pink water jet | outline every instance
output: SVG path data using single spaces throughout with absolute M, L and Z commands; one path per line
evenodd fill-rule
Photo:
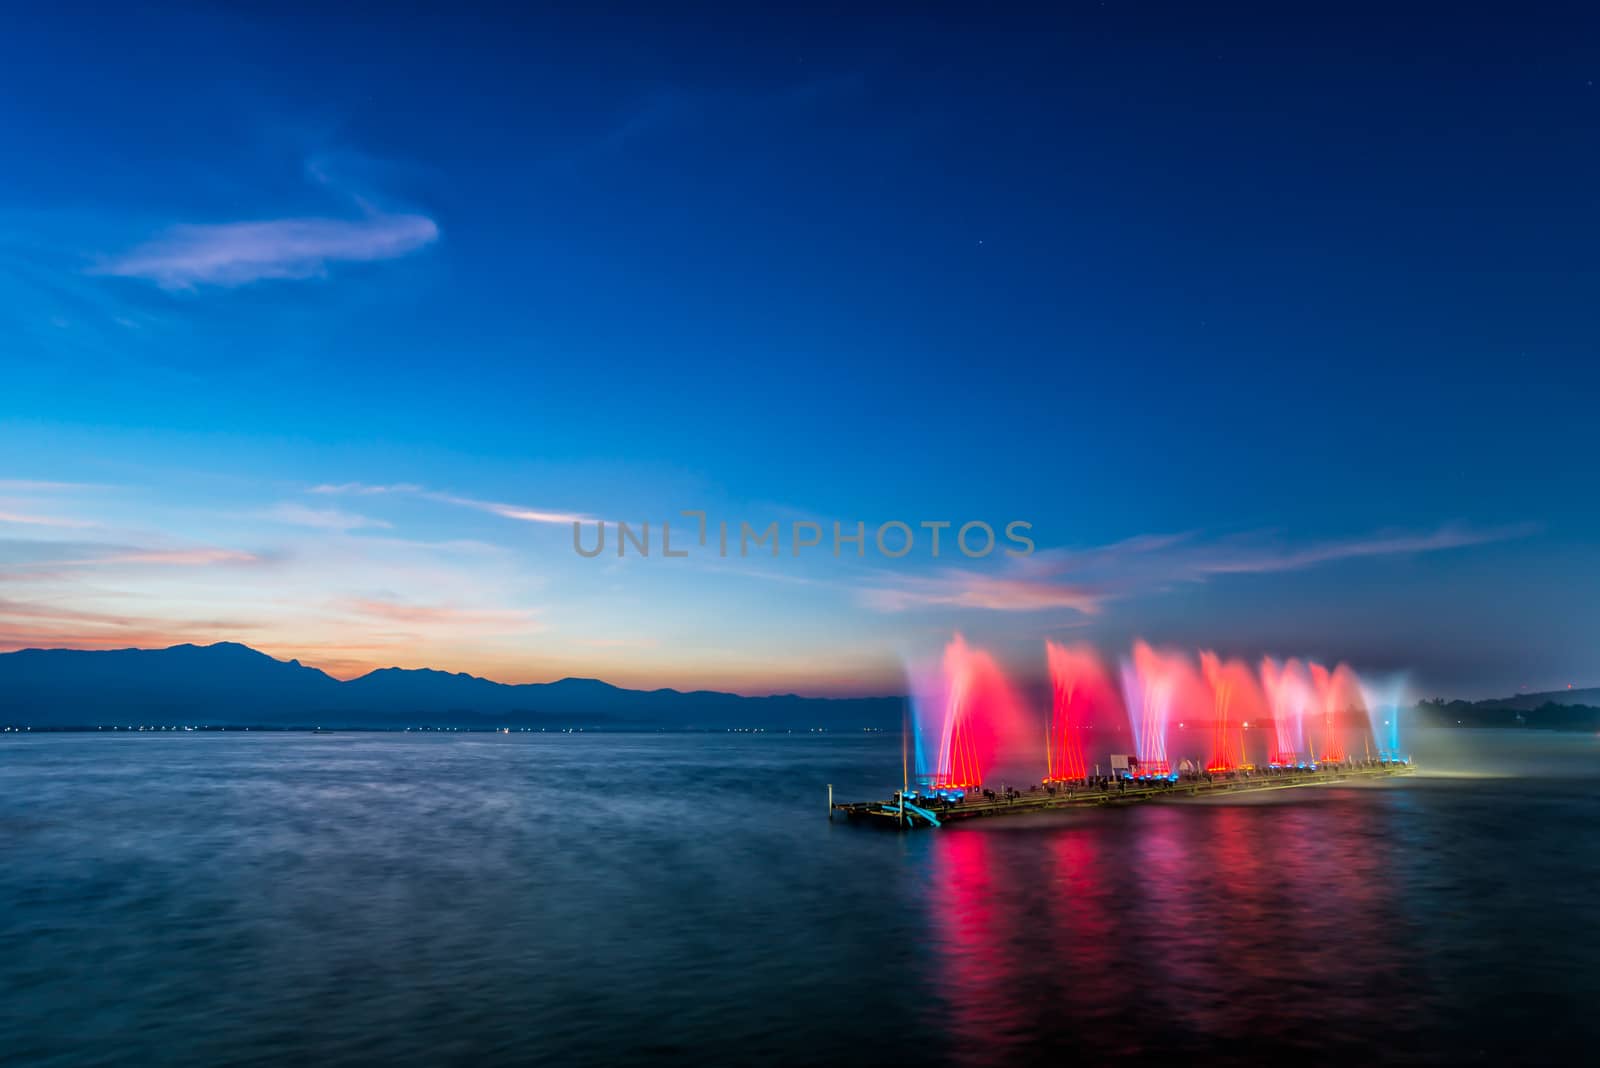
M 933 784 L 939 789 L 981 787 L 985 770 L 992 768 L 998 752 L 1019 742 L 1025 729 L 1025 715 L 1003 671 L 990 654 L 969 645 L 959 633 L 945 648 L 942 664 L 945 686 L 944 712 Z
M 1088 777 L 1084 744 L 1098 721 L 1111 720 L 1122 721 L 1126 714 L 1116 687 L 1104 668 L 1097 653 L 1086 645 L 1067 646 L 1047 641 L 1046 646 L 1053 698 L 1046 745 L 1047 782 L 1075 782 Z
M 1311 683 L 1304 666 L 1299 660 L 1291 658 L 1280 666 L 1272 657 L 1263 658 L 1260 671 L 1263 690 L 1267 697 L 1275 728 L 1275 744 L 1270 754 L 1270 763 L 1285 765 L 1295 764 L 1302 756 L 1312 756 L 1305 742 L 1305 721 L 1307 710 L 1313 706 L 1314 696 Z
M 1340 663 L 1331 671 L 1313 662 L 1309 667 L 1315 695 L 1314 716 L 1320 727 L 1319 732 L 1321 759 L 1325 761 L 1344 761 L 1351 745 L 1359 742 L 1370 756 L 1371 750 L 1370 718 L 1360 680 L 1348 665 Z
M 1209 695 L 1187 656 L 1180 652 L 1157 651 L 1143 641 L 1136 641 L 1131 659 L 1125 659 L 1122 666 L 1123 694 L 1132 730 L 1141 773 L 1164 775 L 1172 771 L 1168 751 L 1169 728 L 1175 709 L 1186 716 L 1192 711 L 1198 713 L 1209 706 Z

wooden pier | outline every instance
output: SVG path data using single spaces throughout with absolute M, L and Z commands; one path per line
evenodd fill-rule
M 1409 775 L 1415 770 L 1410 763 L 1396 761 L 1351 764 L 1313 769 L 1268 769 L 1147 781 L 1119 779 L 1098 785 L 1062 783 L 1032 786 L 1022 790 L 992 790 L 970 789 L 958 800 L 907 793 L 903 800 L 899 792 L 887 801 L 835 803 L 829 786 L 829 819 L 839 812 L 848 820 L 899 829 L 938 827 L 953 821 L 1065 809 L 1078 809 L 1259 792 L 1290 788 L 1323 786 Z

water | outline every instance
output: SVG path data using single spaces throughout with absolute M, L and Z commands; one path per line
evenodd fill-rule
M 899 773 L 896 738 L 759 735 L 163 735 L 6 735 L 0 746 L 0 1058 L 11 1064 L 316 1063 L 1010 1063 L 1136 1055 L 1241 1063 L 1354 1054 L 1417 1062 L 1583 1059 L 1598 1038 L 1600 927 L 1592 919 L 1600 860 L 1600 762 L 1593 737 L 1457 733 L 1439 760 L 1468 774 L 1205 803 L 1029 817 L 904 836 L 825 821 L 826 782 L 843 797 L 879 796 Z

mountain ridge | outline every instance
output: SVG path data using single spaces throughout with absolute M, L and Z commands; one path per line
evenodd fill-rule
M 904 702 L 900 697 L 818 698 L 791 695 L 746 696 L 715 691 L 631 690 L 597 679 L 568 676 L 551 682 L 513 684 L 430 668 L 382 667 L 345 681 L 293 659 L 282 660 L 235 641 L 206 645 L 184 643 L 160 649 L 26 649 L 0 654 L 0 721 L 41 725 L 110 726 L 153 715 L 198 724 L 367 726 L 452 725 L 668 727 L 690 729 L 734 726 L 890 728 L 899 726 Z

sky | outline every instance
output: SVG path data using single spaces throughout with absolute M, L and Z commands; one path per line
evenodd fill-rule
M 1124 650 L 1134 638 L 1233 655 L 1303 655 L 1408 677 L 1419 694 L 1478 697 L 1600 683 L 1600 497 L 1595 472 L 1600 26 L 1580 5 L 1400 12 L 1392 7 L 1109 3 L 1064 4 L 1048 14 L 874 15 L 704 7 L 668 14 L 444 8 L 155 5 L 117 14 L 62 7 L 0 13 L 0 644 L 108 648 L 233 640 L 350 677 L 380 666 L 434 667 L 516 682 L 590 675 L 628 686 L 841 694 L 900 692 L 903 665 L 960 632 L 1025 672 L 1042 672 L 1046 638 Z M 693 532 L 686 510 L 781 531 L 780 554 L 661 556 L 660 523 Z M 572 520 L 652 526 L 652 556 L 575 553 Z M 981 559 L 930 551 L 923 522 L 990 523 L 1001 545 Z M 790 550 L 792 523 L 867 527 L 867 553 Z M 877 553 L 871 531 L 894 520 L 919 535 L 906 556 Z M 1025 521 L 1035 552 L 1007 556 L 1004 525 Z

